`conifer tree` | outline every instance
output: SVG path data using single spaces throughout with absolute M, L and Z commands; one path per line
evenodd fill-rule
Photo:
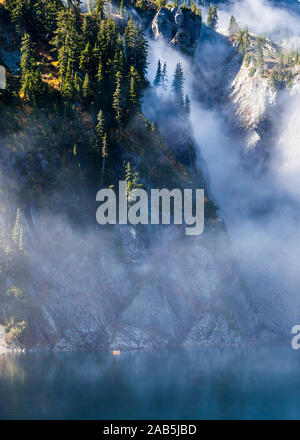
M 101 182 L 101 186 L 103 186 L 104 179 L 105 169 L 106 160 L 108 155 L 108 146 L 107 135 L 105 132 L 102 138 L 102 151 L 101 149 L 102 157 L 102 165 Z
M 102 139 L 104 135 L 105 126 L 104 123 L 103 111 L 101 109 L 98 113 L 97 118 L 96 133 L 98 137 L 98 139 Z
M 158 61 L 156 74 L 155 77 L 153 84 L 154 86 L 158 88 L 159 87 L 162 85 L 162 74 L 161 63 L 160 58 Z
M 87 105 L 88 101 L 89 103 L 90 94 L 91 96 L 90 82 L 89 75 L 86 73 L 84 81 L 82 88 L 82 94 Z
M 81 47 L 80 44 L 81 39 L 77 27 L 77 20 L 76 16 L 72 10 L 64 9 L 58 14 L 57 23 L 57 29 L 55 32 L 55 37 L 52 43 L 57 51 L 59 64 L 60 78 L 63 79 L 67 69 L 69 61 L 70 63 L 72 71 L 76 71 L 79 64 L 80 57 L 79 56 Z
M 117 72 L 116 77 L 116 87 L 115 91 L 113 95 L 113 103 L 112 105 L 115 112 L 115 118 L 118 124 L 120 124 L 121 120 L 121 114 L 122 110 L 121 103 L 121 73 L 119 72 Z
M 102 94 L 103 90 L 103 67 L 101 62 L 100 60 L 98 67 L 96 78 L 96 84 L 97 94 L 100 96 Z
M 133 66 L 131 66 L 130 71 L 130 79 L 129 88 L 128 101 L 128 105 L 129 115 L 132 116 L 140 111 L 141 101 L 138 88 L 139 88 L 139 77 L 137 72 Z
M 35 55 L 32 42 L 29 34 L 25 33 L 22 39 L 21 46 L 21 56 L 20 65 L 22 72 L 22 77 L 21 82 L 23 82 L 26 75 L 29 71 L 31 71 L 33 64 L 35 64 Z
M 231 42 L 238 33 L 238 26 L 235 18 L 232 14 L 231 16 L 228 31 L 229 32 L 229 36 L 231 40 Z
M 175 72 L 173 78 L 172 86 L 172 90 L 174 94 L 176 103 L 180 106 L 183 107 L 184 103 L 183 98 L 183 85 L 184 81 L 183 70 L 181 64 L 182 63 L 177 63 Z
M 69 61 L 67 69 L 66 74 L 62 83 L 61 90 L 61 94 L 65 102 L 71 102 L 74 96 L 74 87 L 72 74 L 71 69 L 71 65 Z
M 138 32 L 137 33 L 137 28 L 132 16 L 129 18 L 124 34 L 125 45 L 125 49 L 126 57 L 127 61 L 130 66 L 136 66 L 136 53 L 135 48 L 137 36 Z
M 103 0 L 95 0 L 94 4 L 94 8 L 92 12 L 93 16 L 95 16 L 95 17 L 98 21 L 104 18 L 104 7 L 105 1 Z
M 238 52 L 242 55 L 246 54 L 245 53 L 244 39 L 244 35 L 243 31 L 239 31 L 238 36 Z
M 190 114 L 190 99 L 188 95 L 189 94 L 186 94 L 184 106 L 184 108 L 187 114 Z
M 143 30 L 142 28 L 138 28 L 137 34 L 136 45 L 136 62 L 135 66 L 140 77 L 143 83 L 144 81 L 145 83 L 145 77 L 147 70 L 147 66 L 148 46 L 148 42 L 146 38 L 144 36 Z
M 40 70 L 36 62 L 34 49 L 29 34 L 24 34 L 24 37 L 22 38 L 21 51 L 21 59 L 20 63 L 21 71 L 21 76 L 22 92 L 26 101 L 28 101 L 30 105 L 34 105 L 38 104 L 40 97 L 44 94 L 45 89 Z
M 167 71 L 167 65 L 165 61 L 164 63 L 162 73 L 161 84 L 164 91 L 167 87 L 168 80 Z
M 87 42 L 85 48 L 80 57 L 80 61 L 79 68 L 85 72 L 86 73 L 91 73 L 92 71 L 94 59 L 93 61 L 93 52 L 90 46 L 90 42 Z
M 215 5 L 213 6 L 209 6 L 208 10 L 207 19 L 207 26 L 211 28 L 216 29 L 218 24 L 217 6 Z
M 244 48 L 245 52 L 248 50 L 250 42 L 249 37 L 249 33 L 248 28 L 246 28 L 244 34 Z

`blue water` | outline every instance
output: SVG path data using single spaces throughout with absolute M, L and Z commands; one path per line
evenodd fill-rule
M 191 349 L 180 349 L 133 352 L 122 352 L 118 358 L 107 352 L 87 353 L 29 353 L 0 356 L 0 419 L 215 419 L 300 419 L 300 351 L 293 351 L 288 344 L 282 347 L 267 347 Z

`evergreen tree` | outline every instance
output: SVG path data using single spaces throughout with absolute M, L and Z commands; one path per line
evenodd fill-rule
M 106 160 L 108 155 L 108 146 L 107 135 L 105 132 L 102 138 L 102 151 L 101 149 L 102 157 L 102 165 L 101 182 L 101 186 L 103 186 L 104 179 L 105 169 Z
M 167 71 L 167 65 L 165 61 L 164 63 L 162 72 L 161 83 L 163 89 L 164 91 L 167 87 L 168 80 Z
M 209 6 L 208 10 L 207 19 L 207 26 L 211 28 L 216 29 L 218 24 L 217 6 L 215 4 L 212 8 L 212 6 Z
M 97 122 L 96 129 L 96 133 L 98 137 L 98 139 L 102 139 L 104 135 L 105 126 L 104 121 L 103 112 L 101 109 L 98 113 L 97 118 L 98 124 Z
M 125 64 L 124 55 L 124 51 L 123 40 L 120 34 L 118 34 L 116 45 L 115 54 L 113 64 L 114 62 L 114 73 L 121 72 L 119 73 L 124 74 L 124 62 Z
M 36 61 L 34 49 L 29 34 L 24 34 L 24 37 L 22 38 L 21 51 L 21 59 L 20 63 L 21 71 L 21 77 L 22 91 L 25 100 L 29 102 L 30 105 L 37 105 L 41 97 L 44 93 L 45 89 L 40 70 L 38 66 Z
M 35 55 L 32 41 L 31 40 L 30 35 L 26 33 L 23 37 L 22 39 L 21 46 L 21 56 L 20 65 L 22 73 L 21 83 L 22 82 L 23 83 L 26 75 L 32 70 L 32 66 L 35 65 L 36 60 L 35 59 Z
M 79 66 L 80 55 L 79 57 L 81 47 L 80 45 L 81 39 L 78 32 L 77 25 L 77 20 L 76 16 L 72 10 L 64 9 L 59 13 L 57 20 L 57 29 L 55 32 L 55 36 L 53 43 L 58 54 L 59 69 L 60 77 L 62 80 L 67 71 L 68 63 L 70 62 L 71 69 L 73 72 L 76 71 Z
M 94 4 L 94 8 L 92 12 L 93 16 L 95 16 L 95 17 L 98 21 L 104 18 L 104 7 L 105 1 L 103 0 L 95 0 Z
M 100 96 L 102 94 L 103 90 L 103 67 L 101 62 L 100 60 L 98 67 L 96 78 L 96 84 L 97 94 Z
M 50 0 L 46 1 L 40 0 L 38 1 L 34 0 L 34 6 L 37 17 L 39 22 L 42 26 L 45 32 L 46 40 L 52 39 L 57 26 L 57 19 L 59 12 L 63 9 L 63 5 L 61 0 Z
M 160 87 L 162 84 L 162 72 L 160 58 L 158 61 L 156 75 L 153 84 L 156 87 Z
M 238 36 L 238 52 L 242 55 L 246 54 L 245 53 L 244 39 L 244 35 L 243 31 L 239 31 Z
M 82 88 L 82 94 L 86 104 L 88 105 L 91 94 L 90 82 L 89 75 L 86 73 L 84 81 Z
M 172 90 L 174 94 L 176 103 L 180 106 L 183 107 L 184 103 L 183 98 L 183 87 L 184 81 L 183 70 L 181 64 L 182 63 L 177 63 L 175 72 L 173 78 L 172 86 Z
M 121 73 L 119 72 L 117 72 L 116 77 L 116 87 L 115 91 L 113 95 L 113 105 L 112 105 L 115 112 L 115 117 L 118 124 L 120 124 L 121 120 L 122 111 L 121 102 Z
M 90 42 L 87 42 L 86 46 L 80 57 L 80 61 L 79 68 L 82 70 L 87 73 L 91 73 L 93 69 L 93 65 L 94 61 L 93 56 L 93 52 L 90 46 Z
M 135 46 L 136 48 L 136 42 L 138 34 L 138 29 L 134 21 L 132 15 L 129 20 L 125 29 L 124 35 L 125 45 L 125 52 L 128 65 L 136 67 L 136 59 L 137 61 Z
M 229 32 L 229 36 L 231 40 L 231 42 L 238 33 L 238 26 L 235 18 L 232 14 L 231 16 L 228 31 Z
M 184 106 L 184 108 L 187 114 L 190 114 L 190 100 L 188 94 L 186 94 Z
M 140 111 L 141 103 L 141 96 L 140 98 L 138 87 L 139 89 L 139 77 L 137 72 L 133 66 L 131 66 L 130 71 L 130 81 L 129 86 L 128 103 L 128 107 L 129 115 L 132 116 Z
M 62 97 L 65 102 L 71 102 L 74 96 L 74 88 L 73 79 L 72 75 L 70 62 L 69 61 L 67 69 L 66 74 L 62 83 L 61 89 L 61 93 Z
M 138 28 L 136 42 L 136 48 L 135 46 L 136 54 L 136 62 L 135 66 L 140 77 L 142 82 L 145 83 L 145 77 L 147 70 L 148 45 L 148 41 L 147 40 L 144 36 L 143 30 L 142 28 Z

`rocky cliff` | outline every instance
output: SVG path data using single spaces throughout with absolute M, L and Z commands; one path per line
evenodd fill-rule
M 24 248 L 20 254 L 11 248 L 9 239 L 3 235 L 2 244 L 5 251 L 1 262 L 0 343 L 4 349 L 8 346 L 32 349 L 75 350 L 88 350 L 110 348 L 152 348 L 178 344 L 201 345 L 223 344 L 230 345 L 269 341 L 281 335 L 281 330 L 271 323 L 266 324 L 259 309 L 251 300 L 251 292 L 243 280 L 239 266 L 233 255 L 229 238 L 212 201 L 206 199 L 206 225 L 204 234 L 194 239 L 184 237 L 182 229 L 174 227 L 117 227 L 106 232 L 98 227 L 85 230 L 71 226 L 70 219 L 31 209 L 24 213 L 22 223 Z M 149 178 L 143 180 L 145 188 L 171 186 L 188 187 L 207 187 L 207 183 L 195 165 L 195 145 L 189 124 L 182 115 L 174 115 L 174 108 L 156 109 L 164 123 L 161 131 L 165 138 L 165 144 L 151 145 L 151 154 L 142 146 L 135 146 L 136 139 L 143 139 L 140 125 L 129 140 L 135 145 L 123 155 L 122 160 L 134 160 Z M 219 83 L 229 64 L 224 60 L 213 88 L 207 88 L 211 101 L 219 92 L 220 102 L 225 95 L 235 104 L 237 113 L 250 130 L 255 130 L 263 113 L 264 103 L 273 99 L 268 87 L 258 78 L 249 79 L 237 53 L 232 49 L 230 60 L 237 64 L 230 74 L 230 90 Z M 186 9 L 162 8 L 156 14 L 151 25 L 154 39 L 164 38 L 169 44 L 191 56 L 201 44 L 201 17 Z M 261 99 L 249 109 L 247 81 L 251 81 L 252 90 L 263 90 Z M 11 218 L 6 218 L 7 211 L 16 211 L 16 205 L 6 200 L 1 221 L 11 231 Z M 13 158 L 2 151 L 2 160 L 13 169 Z M 17 272 L 11 270 L 12 264 L 19 264 Z M 3 325 L 6 333 L 3 338 Z
M 162 7 L 156 14 L 151 24 L 151 31 L 152 29 L 154 39 L 165 39 L 167 42 L 185 53 L 193 54 L 196 48 L 200 38 L 202 22 L 201 15 L 196 15 L 186 8 L 175 8 L 170 9 L 166 7 Z

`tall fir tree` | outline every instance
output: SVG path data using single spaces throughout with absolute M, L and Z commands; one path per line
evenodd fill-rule
M 231 16 L 228 30 L 231 41 L 237 36 L 239 29 L 235 18 L 232 14 Z
M 162 75 L 161 82 L 163 90 L 166 90 L 167 88 L 168 79 L 167 70 L 167 65 L 165 61 L 163 67 L 162 71 Z
M 162 84 L 162 75 L 161 62 L 159 58 L 157 65 L 157 68 L 155 78 L 153 84 L 156 88 L 160 87 Z
M 115 114 L 115 118 L 118 124 L 120 124 L 122 115 L 122 109 L 121 98 L 122 100 L 121 91 L 121 72 L 117 72 L 116 77 L 116 87 L 115 91 L 113 95 L 113 102 L 112 106 L 114 110 Z
M 207 26 L 211 28 L 216 29 L 218 24 L 218 20 L 217 7 L 216 5 L 212 6 L 209 6 L 207 16 Z
M 172 90 L 175 98 L 175 102 L 180 106 L 183 107 L 184 105 L 183 95 L 184 81 L 183 70 L 181 64 L 182 63 L 177 63 L 175 71 L 173 78 L 172 86 Z

